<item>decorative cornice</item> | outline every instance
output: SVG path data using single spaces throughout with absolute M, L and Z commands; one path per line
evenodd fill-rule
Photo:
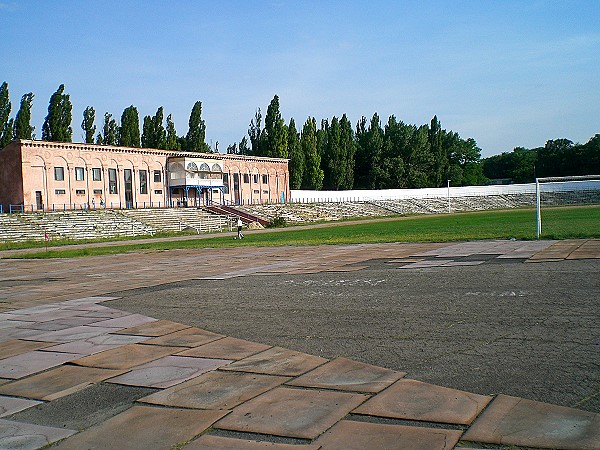
M 283 158 L 261 157 L 231 154 L 213 153 L 206 153 L 155 149 L 102 145 L 98 144 L 76 143 L 69 143 L 21 139 L 16 141 L 23 147 L 36 148 L 88 151 L 96 151 L 124 153 L 149 154 L 170 157 L 204 158 L 209 159 L 252 161 L 263 161 L 277 163 L 285 163 L 290 160 Z

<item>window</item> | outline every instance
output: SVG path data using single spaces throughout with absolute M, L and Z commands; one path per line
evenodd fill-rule
M 245 183 L 249 183 L 249 174 L 243 174 L 243 182 Z
M 223 176 L 224 194 L 229 194 L 229 183 L 228 176 L 229 174 L 224 173 Z
M 160 189 L 156 189 L 158 190 L 154 190 L 154 193 L 157 194 L 161 194 L 164 192 Z
M 93 191 L 94 195 L 102 195 L 102 189 L 94 189 Z
M 258 174 L 253 174 L 253 182 L 254 184 L 258 184 L 259 176 Z
M 139 171 L 140 185 L 140 194 L 146 194 L 148 193 L 147 182 L 147 173 L 149 173 L 145 170 L 141 170 Z
M 64 181 L 64 168 L 62 167 L 55 167 L 54 170 L 54 179 L 57 181 Z
M 109 183 L 109 193 L 112 194 L 117 194 L 117 178 L 116 169 L 108 169 Z
M 76 195 L 85 195 L 85 190 L 77 189 L 76 191 Z
M 159 170 L 154 170 L 154 182 L 158 182 L 157 183 L 162 181 L 161 171 Z
M 100 168 L 92 168 L 92 180 L 95 181 L 102 181 L 101 170 Z
M 66 193 L 65 189 L 55 189 L 55 194 L 58 195 L 64 195 Z
M 268 184 L 268 175 L 264 174 L 262 176 L 262 184 Z
M 75 180 L 78 181 L 84 181 L 84 168 L 82 167 L 75 167 Z

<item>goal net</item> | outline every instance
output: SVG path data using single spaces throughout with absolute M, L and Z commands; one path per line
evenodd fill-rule
M 550 208 L 564 206 L 575 206 L 600 205 L 600 175 L 589 175 L 586 176 L 550 177 L 540 178 L 536 178 L 536 208 L 537 230 L 536 235 L 539 240 L 542 233 L 542 213 Z

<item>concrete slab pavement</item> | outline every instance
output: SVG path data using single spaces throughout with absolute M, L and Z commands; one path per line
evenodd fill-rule
M 54 448 L 281 448 L 376 448 L 447 449 L 457 446 L 501 448 L 506 445 L 548 448 L 600 449 L 600 414 L 503 395 L 491 396 L 466 392 L 409 379 L 405 373 L 342 358 L 332 360 L 284 348 L 265 345 L 142 314 L 124 314 L 122 310 L 104 306 L 102 293 L 116 292 L 109 275 L 97 276 L 102 266 L 82 268 L 68 261 L 72 274 L 51 264 L 44 266 L 55 270 L 53 281 L 44 281 L 50 288 L 43 294 L 37 291 L 40 272 L 19 272 L 23 262 L 16 261 L 14 267 L 0 264 L 0 282 L 19 278 L 4 295 L 4 312 L 0 319 L 0 367 L 7 372 L 0 387 L 0 408 L 5 411 L 0 422 L 0 448 L 40 448 L 60 440 Z M 319 252 L 296 249 L 284 252 L 266 249 L 248 250 L 250 255 L 279 259 L 276 264 L 254 264 L 253 259 L 230 260 L 226 268 L 212 269 L 212 277 L 245 276 L 249 274 L 353 269 L 370 260 L 386 258 L 399 268 L 423 261 L 435 267 L 479 257 L 484 265 L 503 259 L 534 262 L 551 259 L 600 258 L 600 247 L 597 242 L 553 243 L 518 243 L 498 242 L 423 245 L 361 246 L 360 251 L 354 248 L 327 248 L 327 258 L 320 259 Z M 71 397 L 86 398 L 86 391 L 110 384 L 117 402 L 119 389 L 130 389 L 119 384 L 138 381 L 141 386 L 154 387 L 155 392 L 130 402 L 124 411 L 119 411 L 81 429 L 58 428 L 59 415 L 46 425 L 27 422 L 28 412 L 42 407 L 49 418 L 54 404 Z M 94 275 L 80 298 L 76 288 L 69 298 L 66 292 L 80 277 Z M 200 371 L 163 375 L 163 370 L 185 368 L 175 361 L 192 363 Z M 142 275 L 141 266 L 129 255 L 129 274 Z M 149 274 L 130 278 L 135 286 L 150 282 Z M 89 356 L 84 355 L 92 345 L 110 345 Z M 81 319 L 99 314 L 103 320 L 83 324 Z M 48 330 L 59 322 L 68 328 Z M 126 281 L 126 273 L 115 282 L 120 286 Z M 19 367 L 18 376 L 5 367 Z M 115 264 L 115 258 L 108 257 L 104 261 Z M 145 340 L 129 343 L 126 338 Z

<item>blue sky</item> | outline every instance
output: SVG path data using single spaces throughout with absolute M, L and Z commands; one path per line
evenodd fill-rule
M 23 93 L 35 93 L 32 121 L 39 139 L 50 96 L 63 82 L 73 104 L 73 141 L 82 142 L 82 111 L 90 104 L 96 111 L 96 124 L 99 128 L 105 111 L 119 119 L 125 107 L 134 104 L 142 116 L 154 115 L 159 105 L 172 115 L 179 135 L 187 133 L 189 114 L 195 101 L 202 101 L 208 143 L 219 141 L 220 151 L 243 138 L 258 106 L 265 113 L 270 100 L 277 94 L 286 124 L 292 116 L 299 129 L 309 115 L 320 119 L 347 114 L 352 123 L 377 112 L 384 123 L 391 114 L 406 123 L 421 125 L 437 115 L 444 128 L 475 139 L 486 157 L 519 147 L 541 147 L 547 139 L 566 138 L 583 143 L 600 130 L 600 0 L 414 1 L 289 1 L 285 0 L 243 1 L 68 1 L 0 0 L 0 81 L 8 81 L 14 116 Z

